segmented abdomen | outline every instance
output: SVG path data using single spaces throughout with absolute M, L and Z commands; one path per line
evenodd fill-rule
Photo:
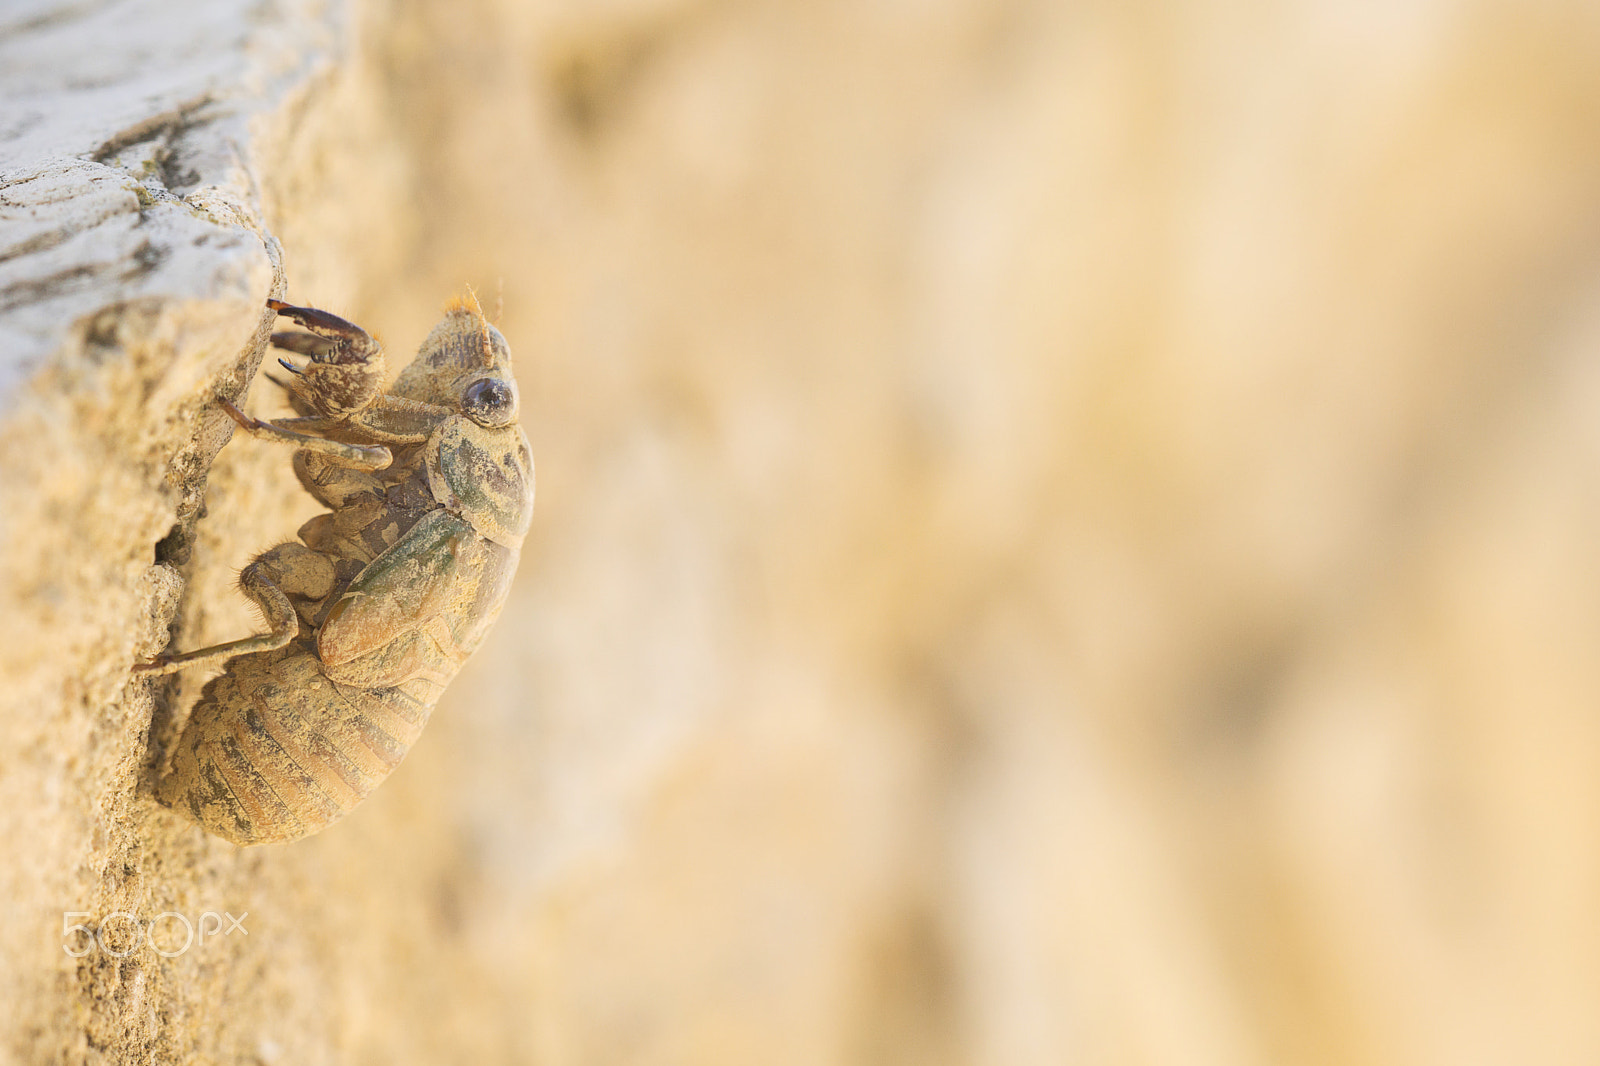
M 191 815 L 205 830 L 241 845 L 291 841 L 320 830 L 354 809 L 399 763 L 420 734 L 444 686 L 438 681 L 418 676 L 388 688 L 365 689 L 329 681 L 309 644 L 301 638 L 279 650 L 242 656 L 228 662 L 225 672 L 207 684 L 176 745 L 170 770 L 156 789 L 162 802 Z

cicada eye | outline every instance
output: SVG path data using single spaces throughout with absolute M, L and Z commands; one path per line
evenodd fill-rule
M 462 412 L 477 424 L 486 428 L 496 428 L 508 425 L 517 419 L 517 394 L 514 383 L 504 379 L 494 378 L 484 378 L 473 382 L 463 393 Z

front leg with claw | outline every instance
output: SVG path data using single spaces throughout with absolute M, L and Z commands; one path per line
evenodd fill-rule
M 302 401 L 319 415 L 334 419 L 344 419 L 371 406 L 380 396 L 387 373 L 381 345 L 364 330 L 340 317 L 315 308 L 293 306 L 278 300 L 268 300 L 268 306 L 280 315 L 291 319 L 310 332 L 286 331 L 271 334 L 272 345 L 282 350 L 309 357 L 310 361 L 302 366 L 280 358 L 279 363 L 295 376 L 289 386 Z
M 347 427 L 372 440 L 388 443 L 418 443 L 427 439 L 440 422 L 454 414 L 449 408 L 384 394 L 384 359 L 380 345 L 360 327 L 328 312 L 269 299 L 268 306 L 312 332 L 276 332 L 270 337 L 274 347 L 310 357 L 311 361 L 301 367 L 281 357 L 278 362 L 295 376 L 282 384 L 289 389 L 294 407 L 309 417 L 282 420 L 274 426 L 297 431 L 342 432 Z

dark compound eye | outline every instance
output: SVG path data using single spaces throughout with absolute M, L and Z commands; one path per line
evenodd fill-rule
M 507 425 L 517 419 L 517 393 L 513 383 L 504 379 L 486 378 L 475 381 L 467 387 L 463 394 L 462 409 L 464 414 L 477 424 L 486 428 L 496 428 Z

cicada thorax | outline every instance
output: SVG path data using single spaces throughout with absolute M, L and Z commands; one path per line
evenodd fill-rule
M 330 607 L 364 568 L 399 541 L 417 521 L 440 506 L 430 493 L 423 461 L 423 445 L 396 450 L 395 462 L 377 478 L 368 474 L 359 480 L 316 456 L 298 453 L 294 467 L 302 483 L 328 493 L 336 487 L 345 489 L 335 510 L 314 516 L 297 531 L 301 541 L 334 562 L 338 575 L 337 586 L 325 602 L 306 606 L 301 616 L 312 625 L 319 625 Z
M 531 451 L 525 433 L 516 425 L 488 429 L 460 416 L 441 426 L 427 443 L 426 470 L 432 494 L 487 538 L 514 550 L 519 548 L 531 522 L 534 479 Z

